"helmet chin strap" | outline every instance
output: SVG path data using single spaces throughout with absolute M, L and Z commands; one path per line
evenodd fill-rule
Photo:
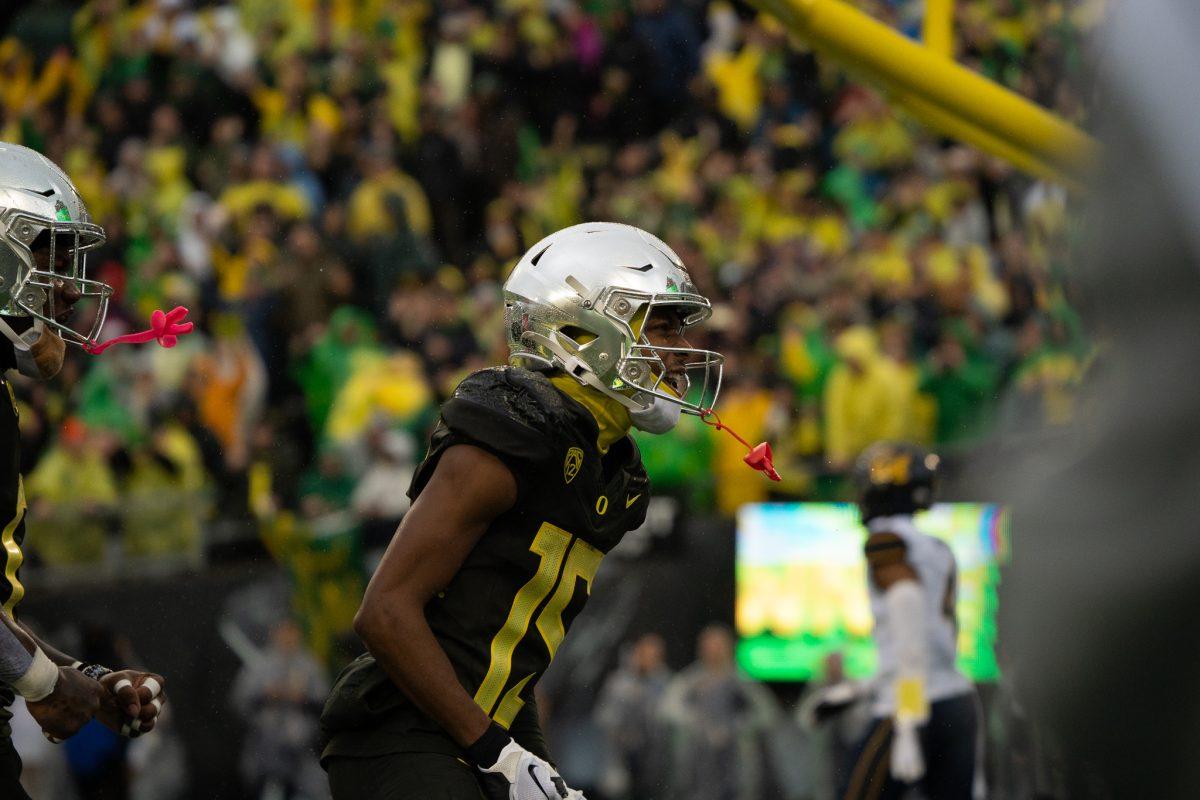
M 29 330 L 37 334 L 28 340 L 20 334 L 19 334 L 0 316 L 0 332 L 14 344 L 18 349 L 24 350 L 28 350 L 32 342 L 36 340 L 40 335 L 44 327 L 41 320 L 35 318 L 32 326 Z

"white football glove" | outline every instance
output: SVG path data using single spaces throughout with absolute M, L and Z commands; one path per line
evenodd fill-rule
M 482 781 L 489 800 L 587 800 L 581 792 L 569 788 L 555 769 L 548 763 L 509 739 L 492 766 L 476 765 L 484 775 Z
M 910 784 L 918 781 L 925 775 L 925 764 L 921 747 L 917 722 L 909 720 L 895 722 L 890 761 L 890 772 L 893 778 L 903 783 Z

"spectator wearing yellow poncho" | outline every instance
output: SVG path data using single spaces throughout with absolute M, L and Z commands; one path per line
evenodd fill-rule
M 425 237 L 430 233 L 432 225 L 428 201 L 419 183 L 396 167 L 386 153 L 374 152 L 364 156 L 362 163 L 365 177 L 350 196 L 348 206 L 349 234 L 358 243 L 375 236 L 389 236 L 398 233 L 398 226 L 404 223 L 418 236 Z M 404 212 L 402 221 L 394 212 L 395 203 L 390 198 L 400 201 L 398 206 Z
M 433 397 L 420 360 L 412 353 L 399 351 L 388 354 L 373 350 L 363 350 L 352 357 L 350 377 L 335 398 L 327 420 L 325 432 L 327 440 L 341 445 L 365 435 L 373 421 L 382 420 L 394 425 L 412 424 L 430 405 Z
M 255 150 L 251 160 L 249 180 L 230 186 L 220 195 L 219 202 L 235 221 L 241 222 L 249 218 L 252 211 L 259 206 L 269 206 L 280 219 L 292 221 L 308 217 L 311 211 L 307 198 L 299 187 L 284 180 L 285 169 L 269 147 L 261 146 Z
M 835 350 L 841 362 L 833 368 L 825 387 L 824 403 L 826 454 L 832 468 L 838 471 L 846 469 L 863 449 L 877 440 L 902 438 L 905 402 L 894 379 L 894 370 L 885 363 L 879 352 L 875 336 L 869 328 L 857 326 L 846 330 L 835 341 Z
M 100 449 L 90 437 L 88 427 L 77 418 L 71 417 L 63 424 L 56 442 L 46 453 L 28 479 L 26 488 L 33 504 L 38 507 L 42 502 L 59 505 L 69 503 L 81 510 L 93 511 L 112 506 L 116 501 L 116 489 L 115 478 Z
M 72 417 L 63 424 L 57 440 L 43 456 L 25 484 L 33 519 L 44 523 L 35 527 L 47 535 L 32 537 L 30 543 L 48 563 L 98 562 L 104 557 L 106 516 L 115 512 L 118 501 L 117 481 L 99 442 L 80 419 Z

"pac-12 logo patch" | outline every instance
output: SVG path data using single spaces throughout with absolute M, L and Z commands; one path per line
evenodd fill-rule
M 577 447 L 571 447 L 567 452 L 563 468 L 564 481 L 567 485 L 572 482 L 579 472 L 583 459 L 583 451 Z

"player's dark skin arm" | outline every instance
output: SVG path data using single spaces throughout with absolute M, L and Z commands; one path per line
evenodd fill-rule
M 59 666 L 58 679 L 54 691 L 40 701 L 29 701 L 26 705 L 31 715 L 42 729 L 56 738 L 63 739 L 70 737 L 91 719 L 100 707 L 102 696 L 106 693 L 99 683 L 70 667 L 70 660 L 64 665 L 54 657 L 63 655 L 55 651 L 49 651 L 42 647 L 47 656 Z M 0 612 L 0 620 L 31 654 L 38 648 L 37 640 L 22 626 L 10 619 L 7 614 Z
M 426 622 L 424 607 L 436 593 L 448 585 L 491 522 L 514 505 L 517 498 L 517 480 L 497 457 L 469 445 L 455 445 L 443 454 L 430 480 L 408 511 L 368 586 L 353 626 L 382 668 L 415 705 L 440 724 L 445 731 L 464 747 L 475 742 L 492 722 L 461 685 L 451 663 Z
M 878 532 L 869 536 L 865 547 L 870 578 L 879 589 L 885 592 L 893 586 L 904 581 L 911 581 L 919 583 L 919 576 L 907 559 L 907 547 L 901 538 L 894 533 Z
M 900 563 L 871 569 L 870 573 L 873 581 L 884 591 L 901 582 L 908 581 L 919 583 L 919 577 L 915 570 L 907 563 Z
M 97 686 L 102 687 L 96 694 L 98 701 L 92 708 L 88 718 L 94 715 L 113 730 L 119 731 L 126 719 L 141 719 L 141 732 L 146 733 L 156 726 L 157 710 L 148 705 L 152 697 L 146 688 L 134 688 L 132 682 L 140 676 L 153 677 L 161 687 L 165 685 L 165 678 L 155 673 L 143 673 L 139 671 L 119 670 L 110 673 L 97 682 L 77 671 L 73 666 L 78 660 L 53 647 L 39 637 L 24 623 L 14 622 L 1 614 L 5 623 L 31 652 L 38 646 L 53 663 L 60 667 L 60 686 L 69 686 L 70 695 L 80 697 L 95 692 Z M 115 686 L 123 679 L 131 680 L 131 684 L 116 691 Z M 61 738 L 65 736 L 50 730 L 43 724 L 43 728 Z M 166 694 L 159 694 L 165 703 Z M 65 673 L 68 684 L 63 684 Z
M 69 667 L 75 663 L 76 659 L 59 651 L 36 635 L 28 626 L 20 622 L 16 622 L 15 625 L 20 631 L 24 633 L 32 643 L 41 648 L 50 660 L 57 665 Z

